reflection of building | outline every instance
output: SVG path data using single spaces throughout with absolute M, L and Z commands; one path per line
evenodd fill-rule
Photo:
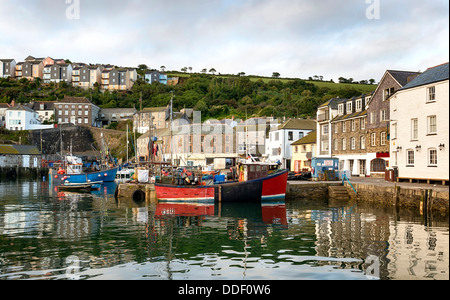
M 389 278 L 399 280 L 424 280 L 428 279 L 439 280 L 449 280 L 449 251 L 448 247 L 449 243 L 449 238 L 448 231 L 440 231 L 429 228 L 419 224 L 412 224 L 391 222 L 389 231 L 392 232 L 388 242 L 390 246 L 386 257 L 389 261 L 395 267 L 389 268 Z
M 376 216 L 370 213 L 355 213 L 355 207 L 347 207 L 345 208 L 333 208 L 329 210 L 320 210 L 311 212 L 311 217 L 316 223 L 316 248 L 317 256 L 323 257 L 356 259 L 347 263 L 345 267 L 358 269 L 364 260 L 373 255 L 379 258 L 380 264 L 380 279 L 388 279 L 388 274 L 387 265 L 389 262 L 385 257 L 389 246 L 388 242 L 390 233 L 389 223 L 389 219 Z

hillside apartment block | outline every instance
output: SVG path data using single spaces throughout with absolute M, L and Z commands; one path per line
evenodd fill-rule
M 131 89 L 137 79 L 137 71 L 133 68 L 118 68 L 111 65 L 89 65 L 82 63 L 68 63 L 63 59 L 55 59 L 51 57 L 43 58 L 36 58 L 32 56 L 28 56 L 23 62 L 17 62 L 13 59 L 0 59 L 0 78 L 5 78 L 10 77 L 19 80 L 23 78 L 30 80 L 34 80 L 39 78 L 46 84 L 53 82 L 58 83 L 63 81 L 84 89 L 94 88 L 96 83 L 103 90 L 114 90 L 125 91 Z

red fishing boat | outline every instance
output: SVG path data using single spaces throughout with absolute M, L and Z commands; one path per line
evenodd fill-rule
M 269 165 L 262 163 L 253 163 L 249 164 L 244 164 L 239 167 L 239 181 L 228 181 L 217 183 L 210 185 L 201 185 L 200 182 L 194 185 L 179 185 L 155 184 L 156 194 L 159 202 L 255 202 L 265 200 L 281 199 L 285 197 L 287 182 L 288 170 L 280 170 L 269 175 Z

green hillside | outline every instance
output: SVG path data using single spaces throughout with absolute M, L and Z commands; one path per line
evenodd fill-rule
M 9 103 L 13 100 L 20 103 L 24 103 L 32 101 L 55 101 L 66 96 L 88 97 L 95 104 L 103 108 L 133 107 L 140 108 L 140 98 L 142 94 L 142 107 L 166 106 L 169 102 L 173 91 L 174 97 L 174 109 L 193 108 L 202 112 L 202 118 L 221 118 L 233 116 L 242 118 L 254 116 L 301 117 L 314 116 L 318 106 L 333 97 L 347 98 L 375 91 L 376 85 L 348 84 L 319 81 L 306 81 L 299 79 L 286 78 L 278 79 L 263 77 L 249 76 L 171 73 L 167 76 L 180 76 L 180 83 L 175 86 L 168 86 L 158 83 L 148 84 L 138 79 L 131 91 L 123 92 L 111 91 L 101 92 L 97 87 L 87 91 L 71 86 L 64 82 L 59 84 L 43 84 L 39 81 L 0 79 L 0 102 Z

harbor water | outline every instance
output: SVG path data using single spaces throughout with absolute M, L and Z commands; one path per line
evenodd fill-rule
M 306 279 L 373 280 L 449 280 L 449 229 L 448 216 L 422 216 L 420 212 L 370 206 L 348 202 L 289 200 L 259 204 L 212 204 L 208 205 L 160 204 L 155 201 L 137 203 L 130 199 L 114 198 L 115 184 L 104 185 L 100 191 L 87 194 L 59 192 L 46 181 L 21 181 L 17 182 L 0 182 L 0 280 L 74 280 L 104 279 L 111 280 L 152 279 L 175 280 L 298 280 Z

